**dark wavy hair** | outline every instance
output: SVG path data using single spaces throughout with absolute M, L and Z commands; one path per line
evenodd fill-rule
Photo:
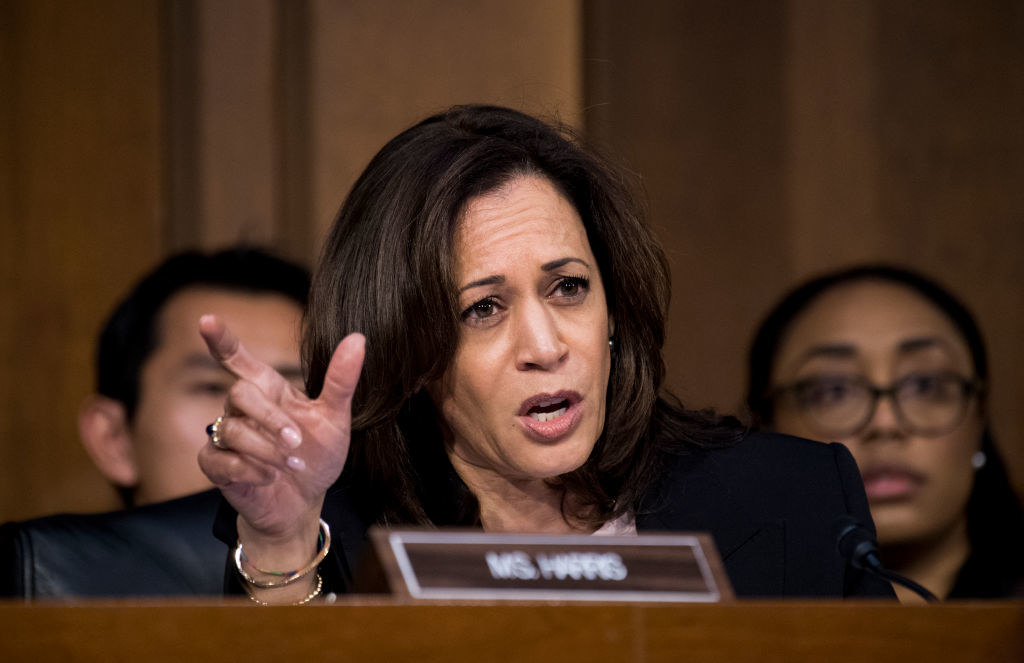
M 975 376 L 982 386 L 978 396 L 983 425 L 981 449 L 986 455 L 986 464 L 977 471 L 967 505 L 968 533 L 974 557 L 1009 570 L 1016 567 L 1018 561 L 1006 559 L 1006 554 L 1017 555 L 1024 546 L 1024 513 L 1010 482 L 1004 463 L 994 441 L 988 417 L 986 387 L 989 376 L 987 354 L 982 335 L 973 315 L 961 301 L 932 279 L 907 269 L 889 265 L 871 265 L 854 266 L 819 276 L 800 285 L 786 295 L 767 315 L 755 334 L 748 356 L 748 385 L 746 403 L 756 425 L 771 427 L 774 420 L 774 409 L 771 394 L 774 378 L 773 369 L 777 353 L 792 323 L 813 303 L 826 293 L 842 285 L 870 281 L 893 284 L 906 288 L 921 296 L 944 314 L 957 330 L 969 350 Z M 1013 592 L 1015 579 L 1020 577 L 1020 571 L 1007 572 L 1001 587 L 985 586 L 978 595 L 1008 595 Z
M 365 364 L 353 402 L 353 439 L 343 480 L 358 484 L 367 497 L 365 518 L 387 523 L 476 524 L 479 505 L 448 463 L 437 412 L 424 387 L 441 378 L 455 353 L 459 330 L 457 287 L 453 274 L 455 230 L 467 202 L 493 191 L 518 175 L 537 175 L 548 179 L 571 201 L 582 220 L 606 288 L 607 305 L 617 325 L 604 430 L 587 462 L 580 468 L 555 480 L 577 499 L 582 511 L 563 515 L 596 523 L 635 507 L 643 490 L 657 477 L 659 451 L 674 443 L 702 443 L 729 426 L 707 415 L 686 412 L 672 398 L 659 395 L 666 369 L 661 354 L 670 288 L 667 262 L 624 175 L 589 148 L 567 127 L 546 123 L 523 113 L 498 106 L 458 106 L 428 118 L 396 136 L 378 152 L 355 183 L 336 218 L 313 279 L 303 349 L 309 394 L 319 394 L 331 355 L 344 335 L 358 330 L 367 336 Z

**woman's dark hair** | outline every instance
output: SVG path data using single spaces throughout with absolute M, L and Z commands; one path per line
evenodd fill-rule
M 773 369 L 777 354 L 793 322 L 812 304 L 829 291 L 848 284 L 875 281 L 904 287 L 921 296 L 944 314 L 953 324 L 966 344 L 970 353 L 975 377 L 982 385 L 978 395 L 983 421 L 981 449 L 986 455 L 986 464 L 977 471 L 967 507 L 968 527 L 973 554 L 987 561 L 999 559 L 1009 551 L 1016 556 L 1024 545 L 1024 516 L 991 433 L 986 406 L 986 386 L 989 375 L 985 344 L 975 319 L 963 303 L 938 283 L 916 272 L 889 265 L 861 265 L 826 274 L 805 282 L 787 294 L 766 317 L 756 332 L 748 357 L 748 378 L 747 405 L 756 425 L 771 427 L 774 420 L 773 403 L 771 396 L 774 380 Z M 1000 591 L 990 587 L 986 595 L 1007 595 L 1014 589 L 1011 585 Z
M 605 429 L 585 466 L 558 479 L 596 520 L 614 516 L 634 507 L 643 488 L 656 476 L 657 439 L 669 437 L 665 430 L 683 441 L 697 442 L 715 430 L 715 421 L 686 413 L 658 396 L 665 370 L 661 354 L 670 284 L 666 257 L 644 222 L 644 214 L 623 175 L 589 149 L 566 127 L 550 125 L 515 110 L 490 106 L 457 106 L 418 123 L 386 144 L 358 178 L 336 218 L 314 276 L 303 347 L 308 392 L 315 397 L 322 388 L 326 367 L 336 346 L 347 333 L 358 331 L 367 335 L 366 358 L 353 404 L 353 439 L 344 479 L 359 483 L 382 510 L 366 516 L 385 522 L 471 524 L 478 518 L 477 505 L 448 463 L 437 413 L 424 387 L 443 376 L 455 353 L 460 323 L 453 267 L 455 230 L 469 200 L 497 189 L 519 174 L 546 177 L 574 206 L 582 220 L 606 288 L 608 309 L 616 322 L 615 348 L 608 390 Z

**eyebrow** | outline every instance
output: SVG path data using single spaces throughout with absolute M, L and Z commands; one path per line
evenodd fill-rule
M 198 353 L 194 353 L 186 356 L 181 365 L 185 368 L 212 370 L 228 372 L 220 363 L 215 360 L 212 356 Z M 287 379 L 299 378 L 303 377 L 300 365 L 288 363 L 272 366 L 275 370 Z
M 186 356 L 182 364 L 183 367 L 188 368 L 213 369 L 220 369 L 225 370 L 212 356 L 198 353 L 194 353 Z
M 800 356 L 800 365 L 813 358 L 820 357 L 842 359 L 856 358 L 857 350 L 853 344 L 839 343 L 833 344 L 824 344 L 813 346 Z M 936 347 L 945 347 L 945 343 L 938 337 L 916 337 L 901 341 L 897 347 L 898 354 L 905 355 Z
M 845 359 L 854 358 L 857 353 L 856 349 L 852 344 L 840 343 L 824 344 L 813 346 L 803 353 L 799 359 L 801 364 L 813 358 L 819 357 L 823 357 Z
M 503 275 L 493 275 L 468 283 L 459 290 L 460 293 L 473 288 L 488 285 L 492 285 L 504 283 L 506 279 Z
M 940 339 L 936 337 L 918 337 L 901 341 L 898 347 L 899 354 L 910 354 L 919 351 L 936 347 L 944 347 L 946 344 Z
M 458 289 L 460 293 L 473 288 L 488 285 L 494 285 L 504 283 L 507 278 L 503 275 L 493 275 L 473 281 Z M 591 267 L 586 261 L 572 257 L 564 257 L 542 264 L 540 269 L 545 272 L 549 272 L 559 268 L 569 263 L 576 262 L 588 268 Z
M 548 272 L 563 266 L 571 262 L 577 262 L 588 268 L 591 266 L 588 263 L 580 259 L 571 257 L 566 257 L 542 264 L 541 269 L 546 272 Z

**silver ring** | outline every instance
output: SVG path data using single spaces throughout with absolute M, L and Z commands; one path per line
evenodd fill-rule
M 206 432 L 209 436 L 211 444 L 217 449 L 226 450 L 227 448 L 223 443 L 223 438 L 221 434 L 221 427 L 224 420 L 224 416 L 218 416 L 214 422 L 207 426 Z

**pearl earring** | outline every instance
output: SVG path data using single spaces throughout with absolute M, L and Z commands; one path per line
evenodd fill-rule
M 987 461 L 987 457 L 984 451 L 977 451 L 972 455 L 971 459 L 971 463 L 974 469 L 977 470 L 981 469 L 985 465 Z

